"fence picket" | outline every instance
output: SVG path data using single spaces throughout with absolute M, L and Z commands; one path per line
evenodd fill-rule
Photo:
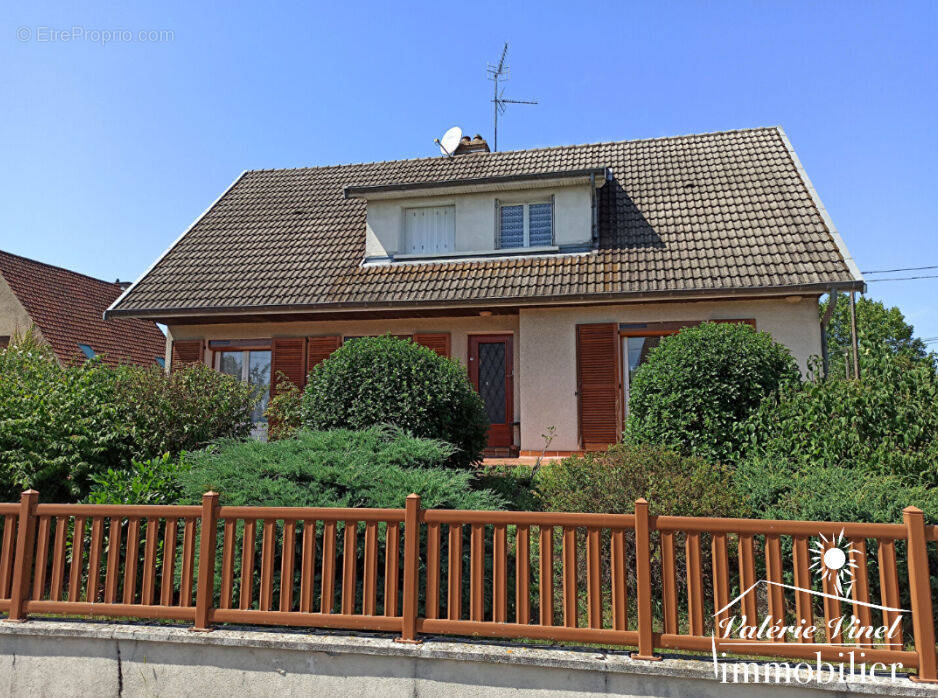
M 326 614 L 333 613 L 335 601 L 335 572 L 336 550 L 336 521 L 325 521 L 322 546 L 323 550 L 322 564 L 320 612 Z
M 72 557 L 69 574 L 68 593 L 68 602 L 79 602 L 80 586 L 83 575 L 85 518 L 78 515 L 75 519 L 72 538 Z
M 439 614 L 440 554 L 440 523 L 429 523 L 427 527 L 427 586 L 425 604 L 425 617 L 436 620 Z M 366 551 L 366 561 L 368 556 Z
M 540 625 L 545 626 L 552 626 L 554 621 L 553 566 L 553 527 L 541 525 L 539 529 L 540 542 L 539 571 L 539 605 Z
M 175 518 L 169 517 L 165 521 L 163 541 L 164 545 L 161 584 L 160 604 L 164 606 L 172 605 L 174 594 L 174 578 L 177 542 L 177 530 L 178 522 Z M 230 586 L 227 596 L 230 602 Z M 224 597 L 224 590 L 222 596 Z
M 41 599 L 44 593 L 46 584 L 47 576 L 49 544 L 51 525 L 50 517 L 44 516 L 39 518 L 35 558 L 35 572 L 33 582 L 32 599 L 37 600 Z M 4 595 L 0 592 L 0 596 Z
M 316 553 L 316 522 L 311 520 L 304 520 L 302 530 L 302 548 L 299 607 L 301 613 L 309 613 L 313 608 L 315 559 Z
M 451 524 L 448 530 L 448 562 L 447 585 L 448 590 L 447 603 L 447 618 L 452 621 L 459 621 L 462 616 L 462 561 L 463 557 L 462 544 L 462 526 L 457 524 Z
M 103 542 L 103 517 L 93 517 L 92 522 L 91 539 L 89 553 L 88 578 L 86 590 L 87 600 L 93 603 L 97 602 L 100 591 L 100 566 Z
M 520 624 L 528 624 L 530 620 L 530 534 L 528 526 L 518 526 L 516 530 L 516 600 L 515 604 L 516 612 L 516 622 Z
M 292 521 L 286 521 L 284 525 L 281 560 L 279 611 L 288 612 L 292 610 L 293 604 L 294 578 L 295 538 L 296 524 Z

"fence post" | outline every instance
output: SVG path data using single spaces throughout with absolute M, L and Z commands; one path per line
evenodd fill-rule
M 636 566 L 637 586 L 638 644 L 638 652 L 631 655 L 633 659 L 652 661 L 661 660 L 654 655 L 653 624 L 653 612 L 651 586 L 651 563 L 648 503 L 643 497 L 635 501 Z
M 910 588 L 912 617 L 915 648 L 918 655 L 918 674 L 911 680 L 926 683 L 938 683 L 938 674 L 936 674 L 936 656 L 935 633 L 929 569 L 923 512 L 918 508 L 909 506 L 903 510 L 903 518 L 907 530 L 908 562 L 908 572 Z
M 21 493 L 20 508 L 17 525 L 17 534 L 9 614 L 7 620 L 14 622 L 22 622 L 26 620 L 25 605 L 28 598 L 31 586 L 33 554 L 36 520 L 36 509 L 38 502 L 38 492 L 31 489 Z
M 404 528 L 405 543 L 404 562 L 402 637 L 395 640 L 399 642 L 417 645 L 420 641 L 416 639 L 416 628 L 418 597 L 419 547 L 419 513 L 421 498 L 416 494 L 410 494 L 406 500 Z
M 209 619 L 214 597 L 214 586 L 218 506 L 219 495 L 212 491 L 203 494 L 201 523 L 199 565 L 197 581 L 196 610 L 193 631 L 204 632 L 210 632 Z

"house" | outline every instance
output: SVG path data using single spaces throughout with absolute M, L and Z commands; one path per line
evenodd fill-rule
M 864 282 L 781 128 L 774 127 L 675 137 L 490 153 L 484 139 L 464 139 L 453 156 L 285 170 L 245 171 L 109 310 L 106 316 L 154 319 L 169 326 L 166 360 L 203 362 L 259 383 L 281 371 L 297 383 L 347 337 L 388 333 L 409 337 L 461 362 L 484 399 L 491 422 L 489 446 L 493 455 L 539 453 L 547 426 L 557 428 L 551 448 L 559 454 L 616 442 L 628 408 L 629 376 L 660 338 L 687 325 L 712 320 L 750 323 L 790 348 L 802 368 L 822 349 L 817 298 L 828 291 L 862 290 Z
M 120 363 L 147 365 L 164 365 L 166 337 L 152 320 L 124 319 L 103 319 L 103 312 L 125 291 L 126 285 L 119 282 L 108 282 L 6 252 L 0 250 L 0 347 L 6 347 L 12 335 L 25 333 L 31 327 L 50 347 L 60 364 L 74 364 L 99 355 L 105 363 L 113 365 Z

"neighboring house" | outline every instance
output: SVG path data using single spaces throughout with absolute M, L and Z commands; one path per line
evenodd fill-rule
M 629 376 L 662 335 L 707 320 L 748 322 L 790 348 L 802 368 L 822 350 L 817 301 L 822 293 L 864 289 L 861 277 L 780 127 L 710 134 L 491 153 L 482 138 L 464 139 L 454 156 L 286 170 L 246 171 L 107 312 L 109 317 L 149 318 L 169 325 L 168 359 L 203 362 L 262 384 L 279 370 L 301 385 L 307 372 L 349 337 L 387 333 L 409 337 L 463 363 L 483 397 L 492 424 L 489 442 L 493 454 L 540 451 L 547 426 L 557 427 L 551 450 L 570 452 L 616 442 L 628 408 Z
M 164 358 L 166 338 L 153 321 L 130 319 L 103 319 L 103 313 L 124 291 L 126 284 L 106 282 L 58 267 L 0 251 L 0 346 L 6 346 L 12 335 L 25 333 L 30 327 L 48 344 L 61 364 L 74 364 L 95 356 L 112 365 L 122 363 L 146 365 L 165 364 Z

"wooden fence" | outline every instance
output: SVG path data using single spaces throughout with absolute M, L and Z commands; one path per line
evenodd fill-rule
M 654 660 L 656 649 L 711 651 L 713 645 L 737 654 L 844 662 L 844 646 L 864 653 L 856 661 L 895 663 L 917 670 L 917 680 L 938 681 L 929 554 L 935 559 L 938 526 L 925 526 L 921 510 L 906 508 L 903 525 L 650 516 L 645 500 L 637 500 L 633 514 L 423 510 L 418 495 L 408 497 L 405 509 L 220 507 L 217 493 L 206 493 L 201 506 L 116 506 L 39 503 L 36 491 L 27 491 L 18 504 L 0 504 L 0 611 L 16 622 L 32 614 L 86 615 L 170 619 L 192 622 L 194 630 L 208 631 L 212 624 L 227 623 L 354 629 L 399 632 L 401 642 L 416 642 L 421 634 L 524 638 L 637 647 L 636 659 Z M 823 616 L 822 635 L 789 641 L 754 640 L 741 649 L 720 639 L 719 620 L 744 614 L 754 627 L 767 615 L 796 627 L 812 627 Z M 829 576 L 813 592 L 810 543 L 842 535 L 850 542 L 849 563 L 855 565 L 850 596 L 844 599 Z M 850 638 L 851 624 L 837 628 L 829 622 L 840 617 L 845 603 L 859 626 L 891 626 L 899 636 Z

